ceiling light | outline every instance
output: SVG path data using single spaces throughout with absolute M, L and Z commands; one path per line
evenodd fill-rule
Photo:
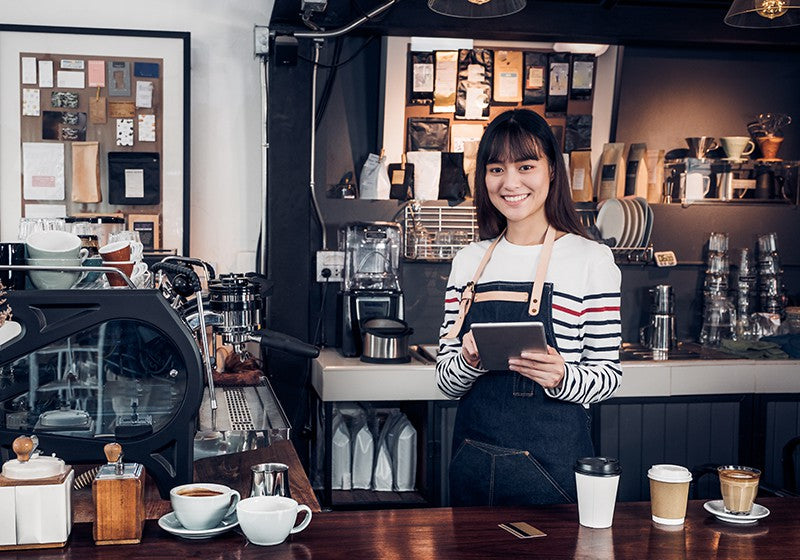
M 553 50 L 556 52 L 569 52 L 575 54 L 594 54 L 595 56 L 599 56 L 605 53 L 608 49 L 610 45 L 600 44 L 578 43 L 553 43 Z
M 510 15 L 520 11 L 526 6 L 526 0 L 428 0 L 428 6 L 432 11 L 446 16 L 464 18 L 490 18 Z
M 736 27 L 751 28 L 768 28 L 785 27 L 800 25 L 800 0 L 734 0 L 724 20 L 726 24 Z

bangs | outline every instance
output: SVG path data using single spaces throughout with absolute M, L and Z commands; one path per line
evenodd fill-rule
M 487 163 L 512 162 L 531 160 L 547 159 L 543 149 L 534 135 L 526 131 L 516 122 L 512 119 L 496 130 L 495 137 L 488 143 L 491 147 L 487 156 Z

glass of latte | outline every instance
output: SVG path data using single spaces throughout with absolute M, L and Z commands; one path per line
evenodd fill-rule
M 721 493 L 723 498 L 724 512 L 736 515 L 748 515 L 751 511 L 757 493 L 761 471 L 757 469 L 745 466 L 726 465 L 718 467 Z

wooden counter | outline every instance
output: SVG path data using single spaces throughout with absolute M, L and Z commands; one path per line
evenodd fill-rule
M 154 521 L 147 521 L 142 544 L 132 546 L 96 547 L 91 540 L 91 524 L 75 525 L 70 543 L 62 550 L 18 552 L 15 558 L 70 559 L 114 559 L 201 558 L 205 560 L 228 558 L 311 559 L 461 559 L 514 558 L 634 560 L 649 558 L 662 560 L 683 559 L 800 559 L 800 498 L 765 498 L 757 501 L 771 510 L 770 516 L 752 525 L 740 526 L 722 523 L 706 512 L 701 501 L 690 501 L 685 525 L 674 530 L 665 530 L 651 523 L 649 502 L 618 503 L 611 529 L 587 529 L 577 524 L 577 506 L 569 505 L 534 508 L 447 508 L 315 513 L 308 528 L 281 545 L 266 547 L 250 546 L 237 529 L 209 540 L 189 541 L 178 539 L 161 530 Z M 545 538 L 520 539 L 497 527 L 497 523 L 524 521 L 547 533 Z

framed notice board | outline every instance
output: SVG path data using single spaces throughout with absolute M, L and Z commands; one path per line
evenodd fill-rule
M 153 224 L 154 245 L 188 254 L 189 238 L 189 33 L 19 26 L 0 26 L 0 118 L 5 123 L 19 123 L 0 130 L 0 179 L 3 185 L 21 185 L 18 189 L 4 187 L 0 192 L 0 238 L 15 239 L 19 218 L 85 215 L 122 215 L 131 230 L 137 216 L 147 215 Z

